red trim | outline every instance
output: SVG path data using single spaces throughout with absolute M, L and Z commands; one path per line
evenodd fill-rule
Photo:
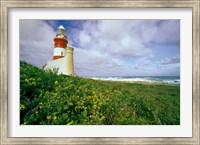
M 66 39 L 62 38 L 56 38 L 58 37 L 54 38 L 54 47 L 58 47 L 65 48 L 67 47 L 68 41 Z
M 66 48 L 66 44 L 62 44 L 58 43 L 60 44 L 54 44 L 55 49 L 57 47 L 62 48 Z
M 58 58 L 63 58 L 65 56 L 53 56 L 53 60 L 60 59 Z

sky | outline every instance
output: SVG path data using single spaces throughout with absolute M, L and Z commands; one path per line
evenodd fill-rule
M 75 74 L 79 76 L 180 76 L 180 20 L 33 20 L 20 20 L 20 60 L 26 61 L 28 63 L 42 68 L 46 63 L 52 59 L 54 48 L 54 44 L 53 40 L 56 35 L 57 28 L 62 24 L 65 28 L 69 46 L 74 48 L 74 66 Z

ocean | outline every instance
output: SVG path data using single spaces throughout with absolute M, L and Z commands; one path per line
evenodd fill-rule
M 95 80 L 115 81 L 120 81 L 135 82 L 156 82 L 160 83 L 175 84 L 180 84 L 180 76 L 119 76 L 121 77 L 117 76 L 112 76 L 114 77 L 87 77 Z

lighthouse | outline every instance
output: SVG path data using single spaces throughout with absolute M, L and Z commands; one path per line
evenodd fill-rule
M 53 41 L 54 41 L 54 48 L 52 60 L 47 62 L 46 67 L 45 65 L 44 70 L 57 70 L 57 74 L 74 75 L 74 69 L 73 52 L 74 48 L 66 46 L 68 45 L 67 35 L 66 37 L 66 32 L 65 28 L 62 25 L 57 28 L 57 32 L 55 37 Z

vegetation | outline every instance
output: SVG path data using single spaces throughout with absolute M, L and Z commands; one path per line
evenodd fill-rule
M 20 124 L 27 125 L 72 125 L 129 125 L 127 124 L 136 125 L 148 125 L 155 124 L 153 125 L 165 124 L 169 125 L 180 124 L 180 85 L 174 85 L 160 84 L 113 82 L 99 81 L 95 80 L 63 75 L 57 75 L 52 72 L 46 72 L 25 62 L 20 62 Z

